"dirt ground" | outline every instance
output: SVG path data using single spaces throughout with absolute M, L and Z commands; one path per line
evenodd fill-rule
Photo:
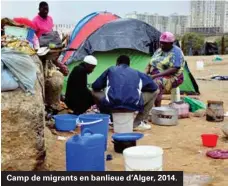
M 220 128 L 223 124 L 228 123 L 228 118 L 226 117 L 224 121 L 219 123 L 207 122 L 205 117 L 201 118 L 192 117 L 187 119 L 180 119 L 178 126 L 165 127 L 153 125 L 151 131 L 144 132 L 145 137 L 138 141 L 137 145 L 153 145 L 161 147 L 164 149 L 164 157 L 163 170 L 168 171 L 184 171 L 187 173 L 205 174 L 213 177 L 213 181 L 209 186 L 224 186 L 228 185 L 228 160 L 216 160 L 208 158 L 205 154 L 211 148 L 206 148 L 202 146 L 200 134 L 205 133 L 215 133 L 219 135 L 217 149 L 228 149 L 228 139 L 225 138 Z M 212 62 L 213 56 L 186 57 L 190 69 L 194 77 L 197 78 L 208 76 L 215 74 L 220 75 L 228 75 L 228 55 L 223 56 L 223 62 Z M 64 133 L 58 132 L 54 135 L 47 131 L 48 135 L 46 135 L 47 149 L 46 169 L 58 171 L 65 170 L 65 141 L 56 140 L 58 136 L 64 136 L 68 137 L 73 135 L 73 133 Z M 207 81 L 197 80 L 201 92 L 200 99 L 206 103 L 207 100 L 220 100 L 224 101 L 224 110 L 228 112 L 228 81 Z M 111 142 L 111 137 L 112 133 L 110 130 L 109 141 L 108 154 L 112 154 L 113 160 L 107 162 L 107 169 L 115 171 L 124 170 L 123 156 L 114 152 L 112 143 Z M 204 60 L 205 64 L 205 71 L 196 71 L 196 60 Z M 162 103 L 165 104 L 169 102 L 165 101 Z

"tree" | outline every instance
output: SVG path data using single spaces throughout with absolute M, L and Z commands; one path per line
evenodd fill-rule
M 186 33 L 182 38 L 182 49 L 185 55 L 189 55 L 189 53 L 191 50 L 193 54 L 196 53 L 200 53 L 201 50 L 204 44 L 204 36 L 196 33 Z
M 220 48 L 221 50 L 221 54 L 228 54 L 228 35 L 224 35 L 223 37 L 216 40 L 216 42 Z
M 223 35 L 221 42 L 221 54 L 225 55 L 223 54 L 225 54 L 225 39 Z

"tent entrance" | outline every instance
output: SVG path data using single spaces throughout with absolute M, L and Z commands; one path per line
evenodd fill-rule
M 127 55 L 130 57 L 131 61 L 131 67 L 142 72 L 144 72 L 145 68 L 149 62 L 151 57 L 150 55 L 134 50 L 130 49 L 129 49 L 118 49 L 114 50 L 105 52 L 96 52 L 93 54 L 98 60 L 98 64 L 93 73 L 89 75 L 88 79 L 88 83 L 91 84 L 107 69 L 112 66 L 115 66 L 117 58 L 121 55 Z M 197 84 L 188 67 L 187 62 L 185 63 L 184 74 L 184 81 L 182 85 L 180 87 L 181 94 L 194 95 L 199 95 L 199 89 Z M 68 65 L 69 71 L 71 72 L 76 65 L 80 64 L 80 61 L 76 61 Z M 65 77 L 63 90 L 62 93 L 65 94 L 67 82 L 68 77 Z

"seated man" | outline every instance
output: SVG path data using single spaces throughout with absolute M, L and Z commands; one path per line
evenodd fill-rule
M 97 60 L 95 57 L 91 56 L 87 56 L 84 58 L 84 62 L 74 68 L 70 75 L 69 75 L 65 97 L 65 102 L 68 108 L 72 109 L 74 113 L 74 114 L 78 115 L 82 114 L 88 110 L 93 104 L 94 106 L 94 101 L 93 96 L 90 90 L 88 89 L 87 84 L 87 75 L 93 72 L 93 71 L 97 64 Z
M 117 63 L 115 67 L 111 67 L 106 70 L 92 85 L 93 90 L 95 91 L 94 94 L 100 101 L 100 106 L 104 108 L 108 108 L 110 110 L 119 110 L 136 111 L 140 111 L 136 118 L 134 122 L 134 128 L 137 130 L 146 130 L 151 129 L 151 126 L 144 121 L 148 119 L 149 112 L 153 106 L 155 100 L 158 93 L 158 87 L 153 81 L 150 77 L 145 74 L 135 70 L 129 67 L 130 63 L 130 60 L 128 56 L 122 55 L 117 59 Z M 101 96 L 102 93 L 98 91 L 106 88 L 105 93 Z
M 39 11 L 38 15 L 34 18 L 32 22 L 33 22 L 37 29 L 36 32 L 37 37 L 39 38 L 39 37 L 43 35 L 41 34 L 46 34 L 50 32 L 52 32 L 54 26 L 52 17 L 50 16 L 48 16 L 49 8 L 48 3 L 46 2 L 41 2 L 39 5 Z

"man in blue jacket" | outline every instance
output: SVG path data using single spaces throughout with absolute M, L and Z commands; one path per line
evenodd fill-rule
M 111 67 L 106 70 L 92 85 L 94 91 L 94 95 L 97 99 L 101 107 L 111 110 L 139 111 L 139 113 L 136 118 L 134 122 L 134 130 L 147 130 L 152 129 L 150 125 L 146 123 L 150 111 L 153 106 L 159 91 L 157 86 L 151 78 L 147 75 L 129 67 L 130 65 L 130 60 L 128 56 L 122 55 L 117 60 L 116 66 Z M 105 89 L 107 89 L 103 92 L 100 92 Z

